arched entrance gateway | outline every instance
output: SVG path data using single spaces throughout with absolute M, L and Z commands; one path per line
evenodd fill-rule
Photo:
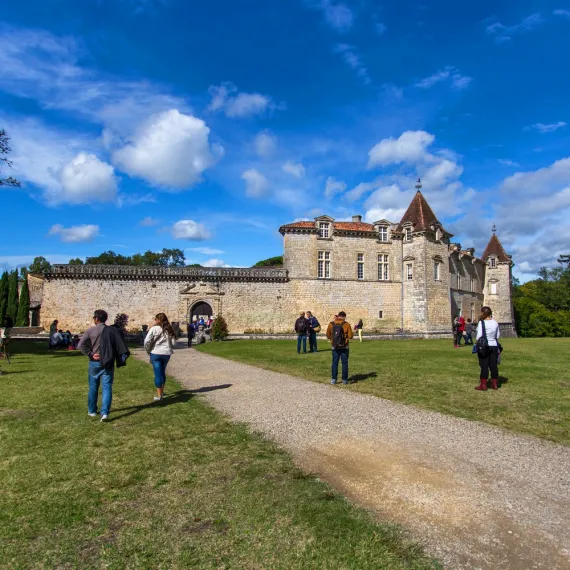
M 189 317 L 191 322 L 196 319 L 204 318 L 204 320 L 208 319 L 213 315 L 213 311 L 211 306 L 207 302 L 201 301 L 195 304 L 191 307 Z

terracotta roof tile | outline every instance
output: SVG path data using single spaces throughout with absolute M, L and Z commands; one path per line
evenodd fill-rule
M 360 222 L 333 222 L 333 230 L 343 231 L 366 232 L 375 232 L 374 226 L 371 224 Z M 281 226 L 280 231 L 285 231 L 288 229 L 316 229 L 315 222 L 307 221 L 300 221 Z
M 429 229 L 431 225 L 439 222 L 425 199 L 422 193 L 418 190 L 407 210 L 400 221 L 399 228 L 400 230 L 405 223 L 412 223 L 414 226 L 414 231 L 424 231 Z
M 482 256 L 483 261 L 487 261 L 489 257 L 493 255 L 497 257 L 500 262 L 507 262 L 511 261 L 504 249 L 501 243 L 496 234 L 493 234 Z

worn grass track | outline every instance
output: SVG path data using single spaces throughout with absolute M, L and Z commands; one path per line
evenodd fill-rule
M 150 365 L 130 359 L 127 368 L 117 371 L 111 421 L 103 424 L 86 416 L 86 359 L 78 353 L 48 353 L 42 345 L 13 343 L 13 364 L 2 364 L 0 412 L 0 568 L 138 568 L 233 568 L 238 569 L 271 568 L 287 569 L 302 568 L 352 569 L 367 568 L 438 568 L 437 564 L 424 556 L 418 546 L 404 538 L 397 526 L 375 523 L 366 511 L 355 508 L 325 484 L 297 470 L 288 455 L 262 438 L 249 434 L 244 426 L 233 424 L 196 397 L 196 391 L 184 390 L 170 379 L 167 385 L 168 399 L 161 405 L 150 403 L 154 392 Z

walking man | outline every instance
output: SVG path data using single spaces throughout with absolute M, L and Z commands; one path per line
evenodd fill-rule
M 312 315 L 311 311 L 306 311 L 306 318 L 308 327 L 309 343 L 309 352 L 317 352 L 317 333 L 321 331 L 321 327 L 317 319 Z
M 305 313 L 301 312 L 299 317 L 296 321 L 294 327 L 295 331 L 297 334 L 297 351 L 299 355 L 301 351 L 301 344 L 303 349 L 303 353 L 307 353 L 307 341 L 308 327 L 307 320 L 305 317 Z
M 107 420 L 110 412 L 112 397 L 112 388 L 114 376 L 114 363 L 113 361 L 104 368 L 101 362 L 100 345 L 101 335 L 106 327 L 106 323 L 108 316 L 104 310 L 95 310 L 93 317 L 94 325 L 88 329 L 83 335 L 79 343 L 78 348 L 81 352 L 89 358 L 88 373 L 89 388 L 88 393 L 88 415 L 91 417 L 97 417 L 97 407 L 99 387 L 101 384 L 102 386 L 101 422 Z
M 338 376 L 338 364 L 340 359 L 342 365 L 342 380 L 343 384 L 348 384 L 348 370 L 349 348 L 349 340 L 353 338 L 353 333 L 351 325 L 346 320 L 346 313 L 341 310 L 333 322 L 329 323 L 327 330 L 327 338 L 331 341 L 332 349 L 332 375 L 331 384 L 336 384 Z
M 188 341 L 188 347 L 191 347 L 192 344 L 192 340 L 195 335 L 196 330 L 195 326 L 193 322 L 189 322 L 187 325 Z

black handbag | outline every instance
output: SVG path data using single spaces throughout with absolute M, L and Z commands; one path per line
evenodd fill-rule
M 476 347 L 478 356 L 483 358 L 487 357 L 490 351 L 488 342 L 484 320 L 481 320 L 482 332 L 482 336 L 477 340 Z

